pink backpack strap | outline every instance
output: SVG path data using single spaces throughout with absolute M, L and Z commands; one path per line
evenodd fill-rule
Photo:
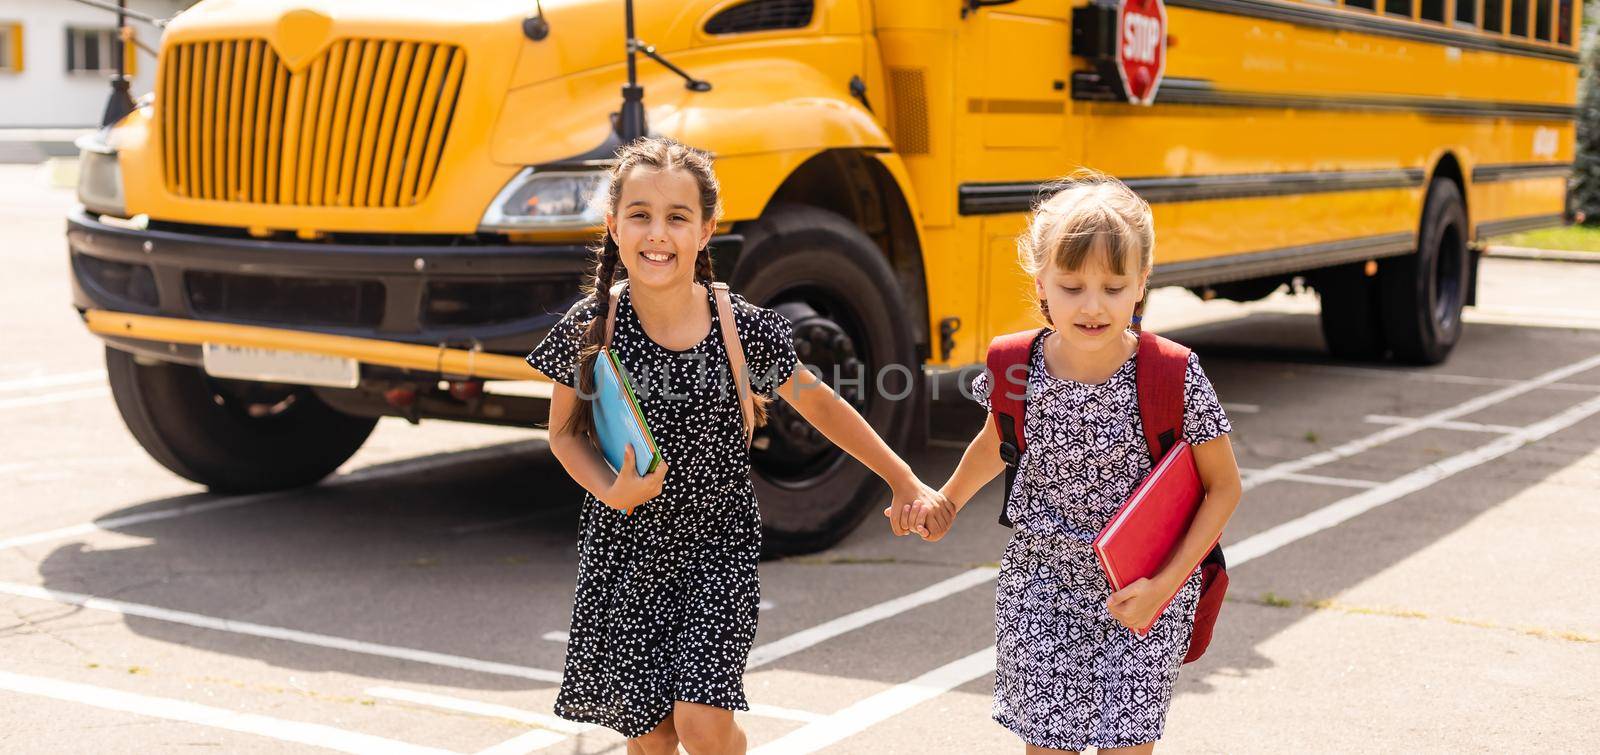
M 1024 427 L 1031 351 L 1035 341 L 1045 333 L 1046 329 L 1040 328 L 998 336 L 991 341 L 986 358 L 986 365 L 991 377 L 990 413 L 995 416 L 995 425 L 1000 438 L 1000 457 L 1006 465 L 1005 493 L 999 517 L 1000 524 L 1007 527 L 1013 526 L 1005 507 L 1014 484 L 1019 461 L 1026 446 Z

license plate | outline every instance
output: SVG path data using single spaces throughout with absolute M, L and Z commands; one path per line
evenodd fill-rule
M 214 377 L 348 388 L 357 387 L 359 380 L 359 366 L 357 360 L 317 354 L 209 343 L 205 343 L 202 350 L 203 366 L 206 372 Z

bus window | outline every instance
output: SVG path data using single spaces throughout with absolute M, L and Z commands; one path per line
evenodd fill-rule
M 1512 35 L 1525 37 L 1529 35 L 1528 22 L 1528 0 L 1511 0 L 1511 16 L 1510 31 Z
M 1445 11 L 1444 4 L 1444 0 L 1421 0 L 1420 15 L 1423 20 L 1438 22 L 1443 23 Z
M 1551 39 L 1550 27 L 1552 6 L 1552 0 L 1534 0 L 1537 4 L 1535 35 L 1537 39 L 1547 41 Z
M 1401 16 L 1401 17 L 1410 18 L 1412 14 L 1411 0 L 1385 0 L 1385 12 L 1390 15 Z
M 1477 20 L 1476 16 L 1477 0 L 1456 0 L 1455 7 L 1455 20 L 1460 25 L 1471 26 L 1475 26 Z
M 1571 32 L 1572 10 L 1572 0 L 1559 0 L 1557 7 L 1558 42 L 1563 45 L 1568 45 L 1572 44 Z
M 1345 0 L 1344 7 L 1372 11 L 1376 11 L 1375 0 Z
M 1485 31 L 1497 33 L 1503 32 L 1504 28 L 1503 22 L 1504 10 L 1503 0 L 1483 0 L 1483 27 Z

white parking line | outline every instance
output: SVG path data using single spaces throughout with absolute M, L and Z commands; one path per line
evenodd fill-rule
M 1280 480 L 1341 487 L 1362 488 L 1372 488 L 1382 484 L 1376 481 L 1348 478 L 1343 478 L 1297 473 L 1279 476 Z M 1241 475 L 1258 474 L 1264 470 L 1240 468 Z
M 1228 547 L 1229 565 L 1246 562 L 1322 530 L 1335 526 L 1362 513 L 1427 487 L 1453 475 L 1495 459 L 1578 423 L 1600 412 L 1600 397 L 1595 397 L 1552 417 L 1498 438 L 1483 446 L 1436 462 L 1366 492 L 1355 495 L 1252 536 Z
M 1501 437 L 1477 449 L 1451 457 L 1228 546 L 1228 563 L 1234 568 L 1377 507 L 1399 499 L 1460 472 L 1482 464 L 1576 424 L 1600 412 L 1600 397 L 1596 397 L 1543 421 Z M 752 751 L 752 755 L 814 752 L 904 712 L 917 704 L 993 672 L 995 647 L 990 647 L 844 709 Z M 1534 380 L 1545 379 L 1567 367 Z M 1572 367 L 1577 367 L 1596 360 L 1587 360 Z
M 1520 428 L 1505 425 L 1485 424 L 1457 421 L 1446 421 L 1432 424 L 1431 428 L 1471 432 L 1507 434 L 1517 432 Z M 1415 418 L 1387 415 L 1367 415 L 1363 420 L 1368 423 L 1390 425 L 1402 425 L 1415 420 Z
M 967 571 L 915 592 L 856 611 L 808 629 L 784 637 L 753 649 L 746 668 L 753 669 L 859 628 L 933 602 L 965 589 L 992 581 L 998 572 L 996 568 L 983 567 Z
M 0 581 L 0 593 L 55 602 L 124 615 L 158 620 L 213 630 L 290 642 L 366 655 L 558 684 L 561 676 L 558 672 L 428 651 L 384 645 L 345 638 L 221 618 L 68 592 Z
M 0 689 L 144 716 L 239 732 L 299 744 L 349 753 L 447 755 L 450 751 L 418 746 L 395 740 L 317 724 L 305 723 L 237 712 L 175 699 L 148 696 L 88 685 L 23 675 L 0 671 Z
M 1340 445 L 1326 451 L 1274 465 L 1244 479 L 1243 486 L 1246 491 L 1270 481 L 1314 467 L 1347 458 L 1446 421 L 1491 407 L 1525 393 L 1600 366 L 1600 354 L 1581 361 L 1549 371 L 1534 378 L 1527 379 L 1376 433 Z
M 241 506 L 295 494 L 304 490 L 289 490 L 235 496 L 151 512 L 123 516 L 0 540 L 0 550 L 86 535 L 147 522 L 174 518 Z M 534 440 L 489 446 L 369 467 L 331 477 L 322 483 L 320 487 L 337 486 L 417 473 L 455 465 L 522 454 L 544 447 L 544 440 Z
M 994 650 L 991 646 L 858 702 L 842 710 L 750 751 L 750 755 L 788 755 L 794 753 L 811 753 L 838 742 L 915 706 L 992 672 L 994 668 Z
M 523 755 L 558 744 L 567 740 L 568 736 L 554 732 L 542 730 L 534 730 L 492 747 L 480 751 L 475 755 Z
M 102 381 L 106 379 L 106 372 L 102 369 L 86 371 L 39 375 L 0 381 L 0 392 L 28 390 Z
M 365 690 L 365 694 L 376 698 L 406 702 L 459 712 L 539 726 L 564 735 L 576 735 L 594 729 L 594 725 L 571 722 L 553 715 L 535 712 L 502 705 L 462 699 L 433 693 L 389 687 L 373 687 Z
M 84 399 L 110 396 L 109 388 L 101 386 L 97 387 L 79 389 L 0 400 L 0 410 L 4 410 L 62 403 Z
M 1261 408 L 1258 404 L 1231 402 L 1223 402 L 1222 406 L 1225 412 L 1232 414 L 1253 414 L 1261 412 Z

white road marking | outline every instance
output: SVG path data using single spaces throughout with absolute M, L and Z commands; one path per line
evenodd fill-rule
M 561 676 L 558 672 L 415 649 L 398 647 L 247 622 L 225 619 L 129 602 L 0 581 L 0 593 L 76 606 L 128 616 L 152 619 L 202 628 L 301 644 L 360 654 L 557 684 Z
M 256 503 L 302 492 L 298 489 L 235 496 L 151 512 L 123 516 L 0 540 L 0 550 L 86 535 L 147 522 L 174 518 Z M 352 472 L 336 475 L 321 483 L 320 487 L 338 486 L 418 473 L 454 465 L 523 454 L 544 447 L 545 441 L 536 440 L 501 444 L 363 468 Z
M 329 726 L 285 720 L 238 712 L 174 699 L 149 696 L 77 683 L 23 675 L 0 671 L 0 689 L 144 716 L 239 732 L 287 742 L 350 753 L 444 755 L 450 751 L 418 746 L 391 739 L 349 731 Z
M 864 626 L 939 600 L 957 592 L 991 581 L 998 572 L 997 568 L 983 567 L 967 571 L 915 592 L 868 607 L 754 648 L 750 655 L 747 669 L 753 669 Z
M 533 730 L 495 746 L 480 751 L 475 755 L 522 755 L 553 746 L 567 740 L 568 736 L 554 732 L 542 730 Z
M 1433 424 L 1432 428 L 1470 432 L 1507 434 L 1515 432 L 1521 429 L 1513 426 L 1455 421 L 1446 421 Z M 1416 418 L 1387 415 L 1367 415 L 1363 420 L 1368 423 L 1390 425 L 1402 425 Z
M 92 387 L 51 393 L 0 400 L 0 410 L 5 410 L 69 402 L 90 398 L 97 398 L 110 396 L 110 389 L 106 387 Z
M 1473 468 L 1576 424 L 1600 412 L 1600 397 L 1596 397 L 1543 421 L 1496 439 L 1484 446 L 1437 462 L 1419 470 L 1228 546 L 1229 567 L 1234 568 L 1377 507 L 1389 503 L 1467 469 Z M 752 751 L 752 755 L 815 752 L 895 716 L 916 705 L 993 672 L 995 647 L 990 647 L 837 712 Z
M 769 718 L 805 722 L 812 722 L 820 720 L 825 717 L 821 714 L 784 707 L 755 703 L 749 703 L 750 709 L 749 714 Z
M 773 741 L 752 750 L 750 755 L 788 755 L 792 753 L 811 753 L 833 744 L 973 680 L 993 672 L 995 650 L 992 646 L 933 670 L 914 679 L 864 699 L 842 710 L 807 725 Z
M 559 643 L 567 643 L 570 639 L 569 632 L 555 631 L 543 633 L 542 638 L 543 640 Z
M 86 371 L 39 375 L 23 378 L 12 379 L 0 381 L 0 392 L 28 390 L 103 381 L 107 376 L 103 369 Z
M 1542 421 L 1495 439 L 1486 445 L 1436 462 L 1366 492 L 1360 493 L 1252 536 L 1228 547 L 1229 565 L 1247 562 L 1290 543 L 1342 523 L 1362 513 L 1432 485 L 1444 479 L 1512 452 L 1600 413 L 1600 397 L 1595 397 Z
M 1504 386 L 1515 385 L 1523 381 L 1516 379 L 1442 373 L 1414 369 L 1365 367 L 1327 364 L 1293 364 L 1292 368 L 1332 374 L 1343 374 L 1360 377 L 1368 377 L 1448 384 L 1482 386 Z M 1553 383 L 1539 387 L 1546 389 L 1588 391 L 1600 391 L 1600 385 L 1561 383 Z
M 376 698 L 406 702 L 491 718 L 495 718 L 538 726 L 566 735 L 576 735 L 597 728 L 593 725 L 571 722 L 556 716 L 502 705 L 462 699 L 433 693 L 389 687 L 373 687 L 365 690 L 365 694 Z
M 1372 488 L 1382 484 L 1375 481 L 1295 473 L 1284 475 L 1277 478 L 1286 481 L 1342 487 L 1361 488 Z M 1241 468 L 1239 472 L 1243 475 L 1256 474 L 1263 470 Z
M 1257 404 L 1229 402 L 1223 402 L 1222 406 L 1225 412 L 1232 414 L 1254 414 L 1261 412 L 1261 407 Z
M 1408 436 L 1442 422 L 1489 408 L 1512 398 L 1579 373 L 1600 367 L 1600 354 L 1513 384 L 1373 434 L 1340 445 L 1326 451 L 1274 465 L 1244 479 L 1243 486 L 1246 491 L 1270 481 L 1317 466 L 1347 458 L 1400 438 Z

